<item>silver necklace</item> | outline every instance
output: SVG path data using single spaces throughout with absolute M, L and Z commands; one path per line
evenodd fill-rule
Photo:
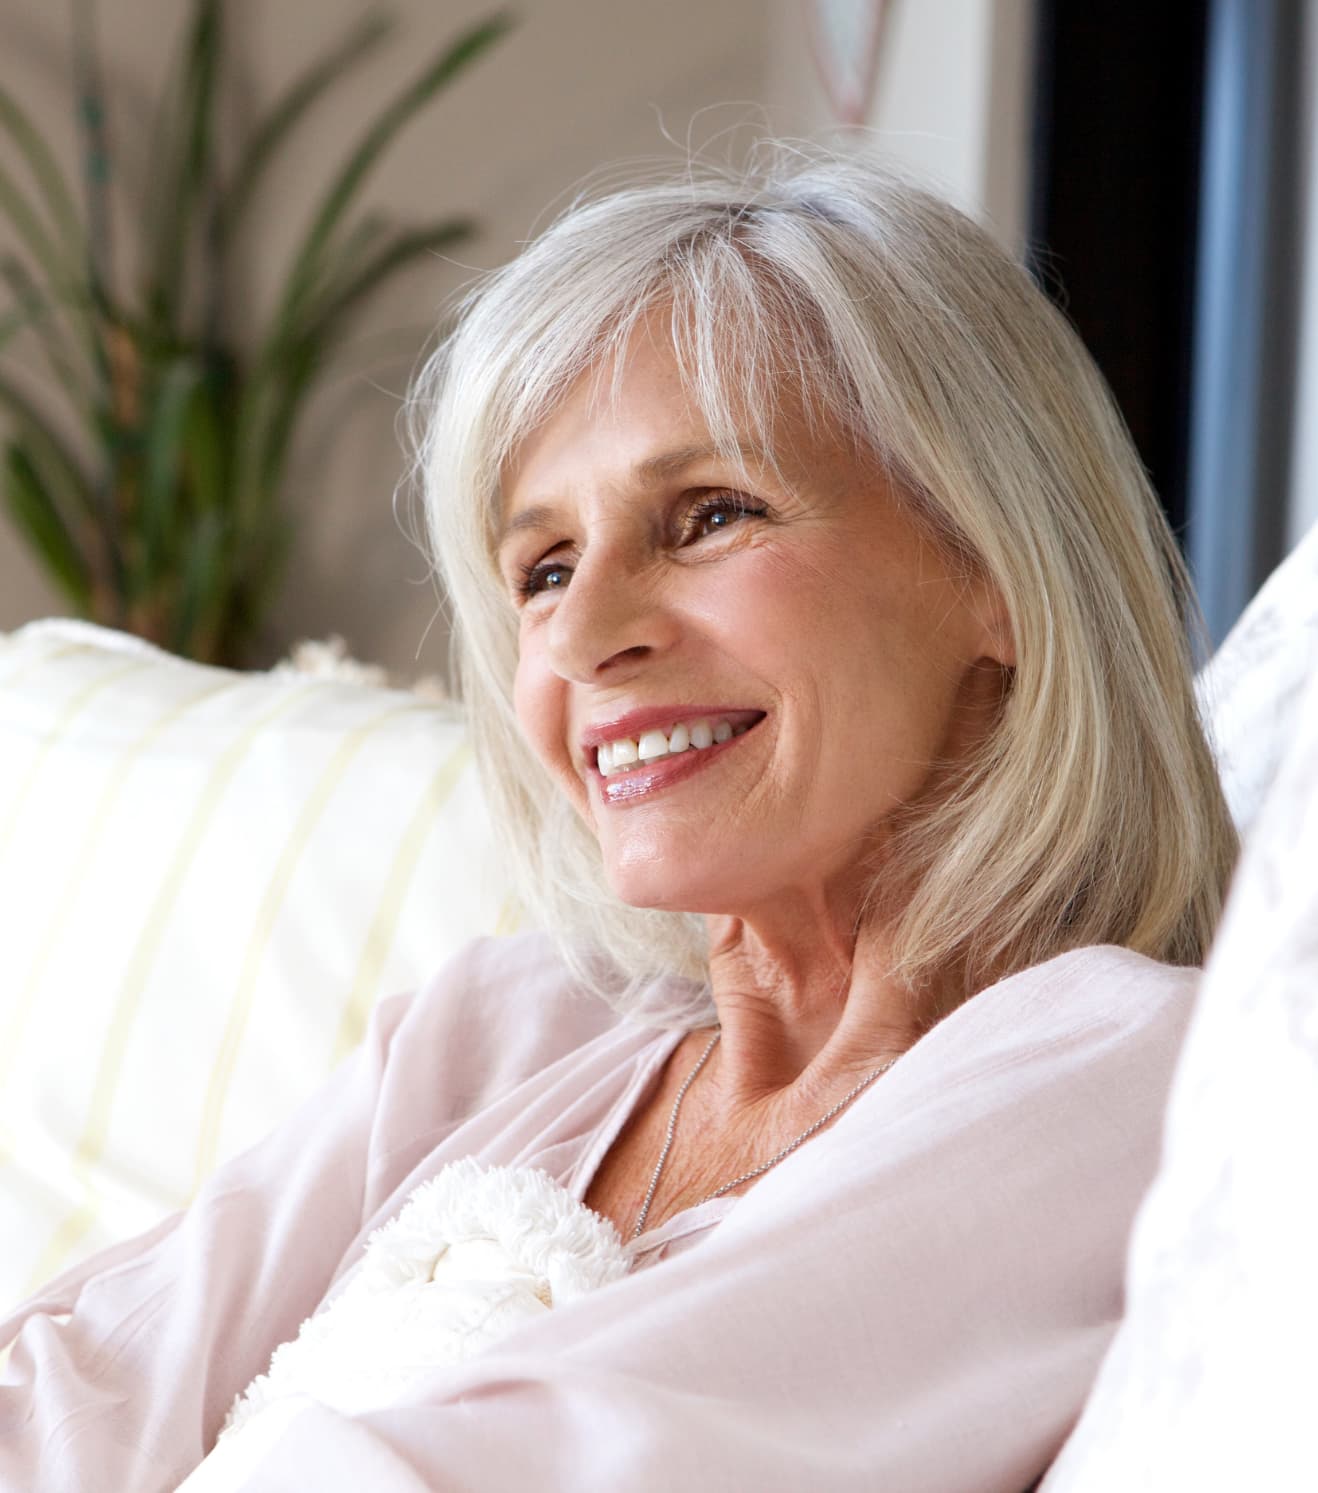
M 800 1146 L 846 1107 L 863 1091 L 897 1062 L 894 1057 L 874 1070 L 826 1113 L 768 1160 L 708 1193 L 692 1206 L 699 1206 L 766 1172 Z M 708 1060 L 721 1035 L 721 1028 L 717 1028 L 700 1058 L 679 1089 L 668 1123 L 665 1141 L 633 1230 L 632 1240 L 637 1239 L 642 1232 L 672 1145 L 679 1111 L 685 1094 Z

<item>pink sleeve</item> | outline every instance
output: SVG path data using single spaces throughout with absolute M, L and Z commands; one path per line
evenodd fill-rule
M 266 1141 L 218 1171 L 187 1211 L 55 1280 L 0 1325 L 0 1348 L 14 1344 L 0 1386 L 0 1488 L 7 1493 L 97 1489 L 150 1490 L 176 1487 L 212 1442 L 233 1398 L 268 1362 L 269 1344 L 290 1337 L 323 1296 L 348 1240 L 360 1227 L 372 1119 L 392 1037 L 408 1007 L 409 997 L 396 997 L 378 1007 L 365 1041 L 318 1095 Z

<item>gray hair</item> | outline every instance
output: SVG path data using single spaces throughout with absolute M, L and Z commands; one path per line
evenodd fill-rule
M 595 839 L 524 745 L 511 703 L 518 625 L 493 558 L 504 466 L 579 378 L 611 367 L 642 318 L 666 314 L 682 379 L 718 445 L 732 460 L 747 437 L 770 451 L 778 381 L 789 377 L 811 410 L 880 461 L 938 541 L 997 585 L 1013 632 L 1017 665 L 998 723 L 953 792 L 913 816 L 899 839 L 900 904 L 892 944 L 896 972 L 914 982 L 955 964 L 973 988 L 1077 946 L 1112 942 L 1176 964 L 1203 960 L 1238 847 L 1193 699 L 1187 629 L 1195 608 L 1183 561 L 1108 390 L 1073 329 L 986 232 L 951 206 L 866 159 L 810 159 L 783 150 L 757 171 L 693 173 L 579 203 L 466 297 L 456 326 L 426 365 L 413 398 L 428 538 L 455 612 L 455 667 L 492 806 L 528 909 L 608 998 L 661 1024 L 686 1023 L 708 1012 L 703 921 L 624 906 L 607 887 Z M 692 1000 L 682 1004 L 646 1005 L 646 982 L 662 971 L 692 978 Z M 621 976 L 612 986 L 598 975 L 601 952 Z

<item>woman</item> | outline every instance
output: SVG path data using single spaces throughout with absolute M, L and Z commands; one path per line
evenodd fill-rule
M 367 1235 L 455 1157 L 540 1167 L 630 1240 L 631 1274 L 361 1416 L 309 1405 L 280 1434 L 245 1487 L 1023 1489 L 1045 1469 L 1077 1415 L 1119 1314 L 1124 1236 L 1154 1167 L 1165 1088 L 1236 847 L 1190 692 L 1186 583 L 1177 552 L 1109 396 L 1070 329 L 985 234 L 947 206 L 863 163 L 791 164 L 761 179 L 645 186 L 574 210 L 474 295 L 422 384 L 423 470 L 431 540 L 455 606 L 461 679 L 492 800 L 531 906 L 555 936 L 476 947 L 412 1001 L 386 1003 L 361 1054 L 298 1119 L 215 1179 L 188 1214 L 55 1284 L 26 1310 L 0 1422 L 0 1486 L 170 1487 L 204 1456 L 234 1395 L 358 1264 Z

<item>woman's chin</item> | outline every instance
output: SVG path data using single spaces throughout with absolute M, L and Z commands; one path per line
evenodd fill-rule
M 698 912 L 702 909 L 692 904 L 692 899 L 668 888 L 621 886 L 613 882 L 612 889 L 620 901 L 630 907 L 642 910 L 682 913 Z
M 728 888 L 720 886 L 709 876 L 692 877 L 686 874 L 675 874 L 670 867 L 651 865 L 647 867 L 633 867 L 609 871 L 609 884 L 615 896 L 629 906 L 639 909 L 680 913 L 705 913 L 725 910 Z
M 757 836 L 738 827 L 734 833 L 717 834 L 709 827 L 682 826 L 682 832 L 600 839 L 603 868 L 611 890 L 621 902 L 639 909 L 706 915 L 741 915 L 747 908 L 774 903 L 785 889 L 798 885 L 805 860 L 804 855 L 781 856 L 770 836 Z

